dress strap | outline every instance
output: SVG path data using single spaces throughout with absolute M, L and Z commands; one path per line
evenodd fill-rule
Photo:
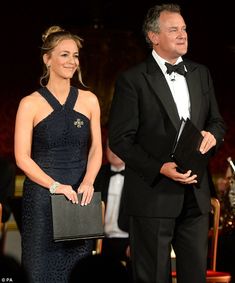
M 61 105 L 59 102 L 51 92 L 45 87 L 39 88 L 37 91 L 44 97 L 54 110 L 57 109 L 66 108 L 67 110 L 72 109 L 73 109 L 77 99 L 78 95 L 78 89 L 74 87 L 71 86 L 70 91 L 68 95 L 67 99 L 64 105 Z
M 62 106 L 58 101 L 46 87 L 42 87 L 37 90 L 46 100 L 51 106 L 54 110 L 62 107 Z
M 78 97 L 78 89 L 75 87 L 71 86 L 69 95 L 67 100 L 65 104 L 65 108 L 69 109 L 73 109 Z

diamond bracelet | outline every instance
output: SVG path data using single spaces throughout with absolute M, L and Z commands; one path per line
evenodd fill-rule
M 59 182 L 54 182 L 49 188 L 49 190 L 51 194 L 55 194 L 56 190 L 60 184 Z

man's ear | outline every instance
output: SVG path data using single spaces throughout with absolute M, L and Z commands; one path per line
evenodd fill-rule
M 148 34 L 149 39 L 154 45 L 158 45 L 159 41 L 158 34 L 151 31 L 149 31 Z

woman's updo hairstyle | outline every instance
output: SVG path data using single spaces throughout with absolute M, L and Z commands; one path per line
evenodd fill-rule
M 42 39 L 43 43 L 41 49 L 41 57 L 43 61 L 43 57 L 45 53 L 46 54 L 50 56 L 51 53 L 58 44 L 62 41 L 68 39 L 73 39 L 76 44 L 78 48 L 78 52 L 82 47 L 82 45 L 83 39 L 78 36 L 67 31 L 63 29 L 59 26 L 50 26 L 42 35 Z M 45 66 L 47 65 L 43 64 L 43 74 L 40 78 L 40 84 L 41 86 L 45 86 L 48 82 L 50 74 L 50 66 Z M 78 81 L 84 86 L 85 86 L 82 81 L 81 71 L 79 65 L 77 69 L 78 75 Z

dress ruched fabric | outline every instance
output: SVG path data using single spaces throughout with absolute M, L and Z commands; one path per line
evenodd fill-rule
M 73 109 L 78 96 L 78 89 L 71 87 L 67 100 L 64 105 L 61 105 L 46 87 L 37 90 L 47 101 L 53 109 L 50 114 L 36 125 L 33 132 L 32 149 L 32 158 L 43 170 L 55 180 L 61 183 L 72 185 L 74 189 L 77 189 L 85 173 L 88 155 L 88 149 L 90 138 L 90 122 L 87 117 Z M 53 282 L 57 283 L 68 282 L 69 275 L 76 262 L 82 258 L 91 254 L 92 244 L 91 240 L 84 240 L 53 243 L 52 232 L 52 216 L 50 202 L 50 195 L 49 190 L 33 182 L 28 178 L 25 179 L 23 191 L 22 236 L 22 263 L 27 272 L 31 283 L 42 282 L 48 283 Z M 61 218 L 61 222 L 65 221 Z

